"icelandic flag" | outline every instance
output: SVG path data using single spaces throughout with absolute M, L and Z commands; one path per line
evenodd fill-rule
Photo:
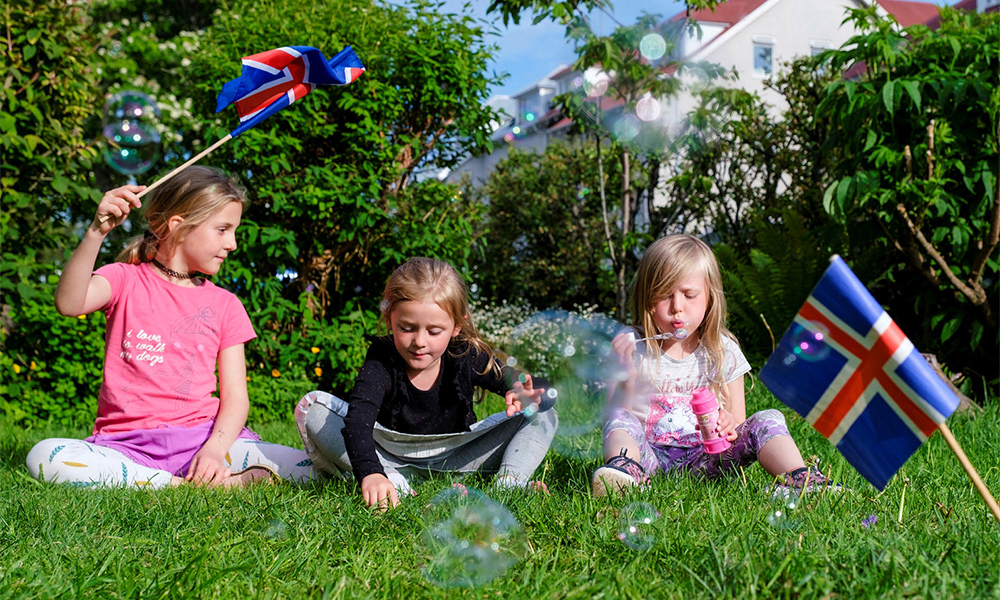
M 774 395 L 801 415 L 834 444 L 852 466 L 881 491 L 902 465 L 958 406 L 958 399 L 839 256 L 834 256 L 829 267 L 810 295 L 760 373 L 760 379 Z
M 366 69 L 351 47 L 346 47 L 329 60 L 316 48 L 301 46 L 279 48 L 242 58 L 242 75 L 226 83 L 217 99 L 217 113 L 234 102 L 240 117 L 240 125 L 230 133 L 233 138 L 237 136 L 308 94 L 318 85 L 347 85 L 360 76 Z

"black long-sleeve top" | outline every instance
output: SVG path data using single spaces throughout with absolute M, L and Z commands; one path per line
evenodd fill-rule
M 499 376 L 495 369 L 485 370 L 491 358 L 462 342 L 452 343 L 441 359 L 442 371 L 433 387 L 425 392 L 413 386 L 406 374 L 405 364 L 395 347 L 391 335 L 373 339 L 348 401 L 349 407 L 342 432 L 350 461 L 357 481 L 373 473 L 385 473 L 376 454 L 376 448 L 372 433 L 375 422 L 393 431 L 420 434 L 454 433 L 468 430 L 477 419 L 473 406 L 475 388 L 479 387 L 502 396 L 511 389 L 518 372 L 504 366 Z M 534 387 L 548 387 L 540 381 L 535 381 Z

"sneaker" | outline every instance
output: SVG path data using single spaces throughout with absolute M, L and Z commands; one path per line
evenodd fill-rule
M 623 492 L 629 488 L 644 485 L 648 482 L 649 478 L 644 469 L 640 464 L 626 456 L 626 451 L 623 449 L 620 455 L 613 458 L 595 471 L 592 477 L 592 492 L 595 497 L 605 496 L 612 492 Z
M 808 467 L 801 467 L 788 472 L 783 475 L 783 480 L 775 484 L 771 493 L 771 498 L 785 500 L 798 495 L 811 492 L 831 492 L 838 493 L 845 490 L 844 485 L 832 481 L 821 472 L 817 467 L 812 466 Z

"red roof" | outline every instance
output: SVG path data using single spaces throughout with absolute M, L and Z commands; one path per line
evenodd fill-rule
M 736 24 L 763 4 L 767 0 L 728 0 L 718 5 L 714 11 L 707 9 L 698 9 L 691 11 L 690 18 L 697 21 Z M 687 16 L 687 12 L 681 12 L 670 19 L 674 21 L 681 21 Z
M 957 10 L 973 11 L 977 11 L 977 4 L 976 0 L 962 0 L 956 3 L 951 7 Z M 940 26 L 940 15 L 935 13 L 934 17 L 929 20 L 925 23 L 931 30 L 937 30 Z M 991 8 L 995 9 L 1000 8 L 1000 6 L 995 5 Z
M 900 25 L 904 27 L 917 24 L 924 24 L 938 16 L 938 6 L 929 3 L 901 0 L 877 0 L 880 5 L 898 21 Z
M 706 22 L 727 23 L 733 26 L 762 5 L 767 0 L 727 0 L 718 5 L 714 11 L 707 9 L 696 9 L 691 12 L 690 18 L 699 21 Z M 925 23 L 937 16 L 939 7 L 931 3 L 906 0 L 876 0 L 888 12 L 893 15 L 902 26 L 907 26 L 920 23 Z M 963 0 L 957 4 L 956 8 L 968 9 L 967 4 L 974 8 L 976 0 Z M 671 17 L 670 21 L 681 21 L 688 15 L 683 11 Z

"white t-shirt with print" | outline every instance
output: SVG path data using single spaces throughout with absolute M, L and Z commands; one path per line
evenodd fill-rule
M 646 438 L 651 444 L 664 446 L 693 447 L 701 444 L 700 434 L 695 427 L 697 420 L 690 407 L 694 389 L 708 387 L 715 382 L 728 384 L 750 371 L 751 367 L 736 342 L 723 336 L 723 362 L 721 370 L 710 366 L 709 355 L 703 344 L 699 345 L 693 353 L 680 360 L 661 354 L 657 359 L 643 355 L 639 362 L 639 378 L 651 386 L 637 395 L 630 408 L 633 413 L 644 425 Z

